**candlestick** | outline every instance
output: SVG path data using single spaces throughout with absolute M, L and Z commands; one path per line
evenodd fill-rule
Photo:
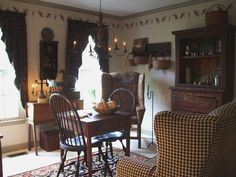
M 154 134 L 154 116 L 153 118 L 154 114 L 153 116 L 154 106 L 154 95 L 153 91 L 149 91 L 149 86 L 148 84 L 147 91 L 147 97 L 150 101 L 151 98 L 152 106 L 152 140 L 150 144 L 149 143 L 148 147 L 154 146 L 152 147 L 156 147 L 156 145 L 153 140 Z

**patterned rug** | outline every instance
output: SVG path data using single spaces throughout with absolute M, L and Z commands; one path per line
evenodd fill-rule
M 59 166 L 59 163 L 55 163 L 55 164 L 50 165 L 36 169 L 11 176 L 9 177 L 56 177 Z M 123 151 L 118 149 L 114 150 L 114 155 L 113 159 L 109 159 L 109 165 L 113 175 L 114 177 L 116 174 L 116 163 L 117 161 L 125 156 Z M 104 166 L 104 164 L 102 160 L 99 160 L 98 156 L 94 154 L 93 159 L 93 169 L 98 170 L 98 171 L 93 174 L 93 177 L 104 177 L 104 170 L 99 170 L 97 169 L 102 169 Z M 65 169 L 63 173 L 60 174 L 60 177 L 70 177 L 74 176 L 75 169 L 75 165 L 70 165 Z M 130 152 L 130 156 L 139 160 L 140 161 L 145 161 L 149 160 L 149 158 L 141 155 Z M 84 174 L 85 175 L 82 175 L 86 177 L 87 169 L 86 167 L 82 165 L 80 168 L 80 174 Z M 71 159 L 66 161 L 67 164 L 77 159 Z M 109 177 L 108 171 L 106 176 Z M 81 161 L 83 160 L 82 158 Z

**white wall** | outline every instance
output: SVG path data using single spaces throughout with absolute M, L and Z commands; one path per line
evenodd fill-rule
M 150 86 L 150 90 L 154 90 L 154 114 L 162 110 L 170 110 L 171 100 L 170 95 L 171 95 L 169 87 L 170 86 L 174 85 L 175 75 L 175 52 L 174 35 L 170 32 L 177 30 L 201 27 L 205 26 L 204 15 L 201 15 L 202 10 L 210 7 L 212 3 L 217 4 L 217 3 L 228 4 L 233 1 L 233 5 L 229 11 L 229 22 L 236 25 L 236 4 L 235 0 L 216 0 L 216 1 L 168 11 L 143 16 L 125 20 L 121 22 L 111 19 L 105 18 L 106 23 L 112 26 L 111 24 L 119 25 L 119 29 L 116 29 L 116 33 L 119 33 L 121 39 L 126 40 L 129 51 L 130 51 L 133 43 L 133 39 L 145 37 L 148 37 L 150 43 L 167 42 L 171 42 L 172 62 L 171 68 L 166 71 L 156 70 L 148 70 L 148 65 L 141 65 L 130 67 L 127 65 L 126 56 L 122 57 L 113 56 L 110 60 L 110 71 L 131 70 L 145 73 L 146 77 L 146 81 L 145 90 L 149 84 Z M 31 91 L 31 86 L 35 79 L 38 79 L 39 69 L 39 42 L 41 39 L 41 31 L 44 27 L 48 27 L 52 28 L 55 34 L 54 40 L 59 41 L 58 57 L 58 70 L 64 68 L 66 36 L 67 30 L 67 17 L 86 20 L 93 22 L 97 22 L 97 16 L 82 14 L 63 10 L 47 8 L 39 6 L 21 3 L 9 0 L 1 0 L 0 8 L 4 9 L 16 7 L 20 12 L 27 8 L 28 14 L 26 18 L 27 22 L 28 54 L 28 60 L 29 92 Z M 27 123 L 15 125 L 0 126 L 0 131 L 4 136 L 2 144 L 5 150 L 10 146 L 21 145 L 27 146 Z M 145 102 L 147 110 L 145 114 L 144 121 L 142 127 L 142 132 L 150 135 L 152 126 L 151 117 L 151 101 L 145 98 Z M 29 95 L 31 100 L 35 99 L 29 93 Z M 43 13 L 43 17 L 40 17 L 39 12 Z M 157 23 L 156 19 L 160 19 L 160 23 Z M 179 18 L 181 14 L 185 15 L 180 19 Z M 173 16 L 178 15 L 178 20 Z M 45 16 L 49 14 L 51 15 L 47 18 Z M 195 12 L 200 13 L 197 16 Z M 235 78 L 235 87 L 236 85 L 236 76 Z M 64 20 L 60 17 L 63 16 Z
M 150 89 L 154 91 L 154 115 L 158 112 L 164 110 L 171 110 L 171 92 L 168 86 L 173 86 L 175 83 L 175 38 L 171 31 L 173 31 L 201 27 L 205 27 L 205 16 L 202 12 L 212 6 L 212 4 L 219 4 L 229 5 L 233 1 L 223 0 L 219 0 L 217 1 L 209 2 L 196 5 L 189 7 L 180 8 L 173 10 L 157 13 L 152 14 L 134 18 L 122 21 L 123 24 L 120 29 L 123 39 L 125 39 L 130 46 L 130 48 L 132 44 L 134 39 L 139 38 L 148 37 L 150 43 L 171 42 L 172 63 L 170 68 L 166 71 L 160 70 L 148 70 L 148 65 L 141 65 L 129 67 L 126 62 L 126 57 L 120 58 L 113 58 L 111 62 L 114 69 L 118 66 L 124 70 L 131 70 L 145 73 L 146 77 L 146 84 L 145 88 L 147 89 L 147 85 L 150 85 Z M 148 100 L 146 96 L 145 100 L 145 104 L 147 109 L 142 126 L 142 132 L 145 133 L 151 134 L 152 118 L 151 111 L 151 100 Z M 233 5 L 229 11 L 229 22 L 232 24 L 236 24 L 236 14 L 235 16 L 236 5 L 235 0 Z M 156 19 L 160 20 L 159 24 Z M 178 18 L 177 20 L 175 17 L 176 15 Z M 182 15 L 182 18 L 179 17 Z M 236 86 L 236 80 L 235 83 Z

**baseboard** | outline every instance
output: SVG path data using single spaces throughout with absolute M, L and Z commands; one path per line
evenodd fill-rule
M 28 143 L 23 143 L 21 144 L 13 145 L 2 147 L 2 153 L 6 153 L 20 150 L 24 149 L 28 149 Z M 33 143 L 32 141 L 31 147 L 33 147 Z M 39 142 L 38 143 L 39 145 Z

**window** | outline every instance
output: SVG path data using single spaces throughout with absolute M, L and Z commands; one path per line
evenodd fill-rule
M 20 100 L 20 96 L 19 92 L 14 85 L 15 73 L 13 66 L 11 65 L 9 61 L 8 56 L 5 50 L 5 44 L 1 39 L 0 41 L 0 121 L 15 119 L 22 117 L 21 115 L 22 109 Z M 2 36 L 2 32 L 0 28 L 0 36 Z
M 101 95 L 101 72 L 99 62 L 97 58 L 97 55 L 94 51 L 92 57 L 89 52 L 90 48 L 94 48 L 95 44 L 91 36 L 89 36 L 88 41 L 89 41 L 87 46 L 83 52 L 82 57 L 82 65 L 79 69 L 79 73 L 78 80 L 76 84 L 76 86 L 80 91 L 81 99 L 85 100 L 84 101 L 84 108 L 88 108 L 86 109 L 92 108 L 93 104 L 93 102 L 97 102 L 100 101 Z

